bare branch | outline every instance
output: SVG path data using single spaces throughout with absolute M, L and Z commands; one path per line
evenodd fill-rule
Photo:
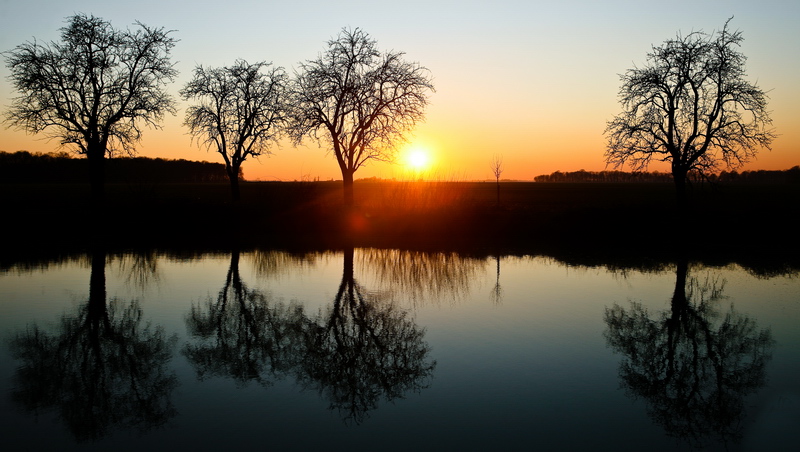
M 500 177 L 504 170 L 502 156 L 495 154 L 493 157 L 491 164 L 491 170 L 497 181 L 499 181 Z

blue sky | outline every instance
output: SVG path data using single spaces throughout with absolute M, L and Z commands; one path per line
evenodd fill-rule
M 172 54 L 181 75 L 170 89 L 176 95 L 196 64 L 215 66 L 228 65 L 238 58 L 270 61 L 291 71 L 302 61 L 315 57 L 342 27 L 361 27 L 377 40 L 380 48 L 398 50 L 430 69 L 438 92 L 432 95 L 426 122 L 417 129 L 411 140 L 431 151 L 439 177 L 477 179 L 490 177 L 489 163 L 493 154 L 502 154 L 506 168 L 503 177 L 526 179 L 557 170 L 603 170 L 604 125 L 618 110 L 619 73 L 644 62 L 650 47 L 683 32 L 718 29 L 733 15 L 732 27 L 743 31 L 748 77 L 770 92 L 770 107 L 778 135 L 771 152 L 763 152 L 751 168 L 784 169 L 800 163 L 800 31 L 800 1 L 679 1 L 667 2 L 617 1 L 401 1 L 259 1 L 231 0 L 215 3 L 190 1 L 148 0 L 131 3 L 111 1 L 0 0 L 0 47 L 4 52 L 29 39 L 56 40 L 67 16 L 77 13 L 94 14 L 122 29 L 137 20 L 151 26 L 175 30 L 174 35 L 179 41 Z M 313 142 L 296 148 L 284 142 L 271 157 L 244 164 L 248 178 L 292 180 L 303 177 L 338 178 L 336 163 Z M 194 147 L 181 124 L 185 105 L 181 101 L 178 116 L 166 120 L 162 131 L 146 131 L 140 149 L 140 155 L 218 161 L 214 156 Z M 0 131 L 0 150 L 52 151 L 56 145 L 3 127 Z M 402 165 L 373 164 L 361 170 L 356 176 L 396 177 L 402 174 Z M 9 70 L 0 66 L 0 105 L 7 107 L 13 94 L 6 79 Z

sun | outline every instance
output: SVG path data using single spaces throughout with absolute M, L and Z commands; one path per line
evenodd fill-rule
M 409 168 L 414 171 L 419 172 L 425 171 L 430 166 L 431 160 L 430 152 L 425 148 L 419 146 L 415 146 L 408 149 L 406 153 L 405 160 L 406 163 Z

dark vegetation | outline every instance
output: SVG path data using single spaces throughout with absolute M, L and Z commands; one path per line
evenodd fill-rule
M 183 183 L 216 182 L 227 182 L 228 178 L 224 164 L 197 161 L 156 159 L 141 157 L 117 157 L 106 162 L 106 180 L 110 183 Z M 83 183 L 88 180 L 89 164 L 88 159 L 77 159 L 65 152 L 53 154 L 43 154 L 21 151 L 10 153 L 0 151 L 0 184 L 61 183 Z
M 587 264 L 667 262 L 679 257 L 719 263 L 761 262 L 779 272 L 784 268 L 800 268 L 800 243 L 796 229 L 796 218 L 800 217 L 800 183 L 695 183 L 690 186 L 692 204 L 689 216 L 678 216 L 672 183 L 566 183 L 502 182 L 502 203 L 497 206 L 495 182 L 423 182 L 355 181 L 355 208 L 342 209 L 341 182 L 242 182 L 242 201 L 231 202 L 230 189 L 221 164 L 218 183 L 173 182 L 108 183 L 106 202 L 101 211 L 93 211 L 89 183 L 40 182 L 33 185 L 7 181 L 0 186 L 5 235 L 0 253 L 5 261 L 41 253 L 50 255 L 85 251 L 99 243 L 111 251 L 154 249 L 195 252 L 259 247 L 299 251 L 369 247 L 427 250 L 443 250 L 482 255 L 505 254 L 549 255 L 568 262 Z M 3 163 L 3 172 L 15 172 Z
M 667 183 L 672 182 L 673 176 L 669 173 L 655 171 L 651 172 L 644 171 L 636 172 L 614 171 L 593 171 L 579 170 L 571 172 L 556 171 L 548 175 L 538 175 L 533 180 L 537 182 L 585 182 L 614 183 L 625 182 L 642 183 L 646 182 Z M 800 183 L 800 166 L 795 166 L 788 170 L 775 170 L 733 171 L 722 171 L 718 174 L 701 175 L 695 172 L 690 172 L 687 177 L 689 183 L 717 182 L 750 183 Z

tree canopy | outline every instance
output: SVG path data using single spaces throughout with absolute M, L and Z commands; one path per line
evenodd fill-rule
M 742 32 L 729 29 L 729 19 L 720 31 L 710 34 L 700 31 L 668 40 L 648 53 L 646 66 L 630 69 L 621 76 L 622 84 L 618 94 L 624 110 L 609 122 L 607 127 L 608 147 L 605 156 L 608 163 L 616 167 L 628 164 L 635 170 L 644 170 L 653 161 L 670 162 L 679 200 L 684 203 L 686 176 L 692 170 L 704 175 L 724 167 L 734 169 L 753 159 L 759 150 L 769 147 L 774 137 L 767 105 L 767 94 L 756 85 L 746 80 L 745 67 L 746 57 L 738 50 L 743 40 Z
M 166 113 L 175 113 L 174 99 L 163 88 L 178 75 L 170 60 L 170 52 L 176 41 L 164 28 L 151 28 L 137 21 L 135 30 L 113 28 L 109 22 L 97 17 L 78 14 L 69 18 L 67 25 L 61 29 L 61 41 L 48 43 L 27 42 L 6 53 L 6 63 L 11 72 L 8 80 L 20 94 L 15 98 L 6 115 L 7 122 L 31 133 L 44 132 L 51 138 L 87 157 L 91 163 L 90 176 L 95 196 L 101 198 L 103 191 L 103 161 L 117 151 L 135 152 L 134 145 L 142 136 L 142 124 L 157 128 Z
M 234 200 L 239 198 L 238 177 L 242 163 L 249 157 L 256 157 L 270 153 L 270 148 L 284 132 L 287 115 L 286 92 L 289 78 L 283 69 L 264 62 L 250 63 L 238 59 L 232 66 L 219 68 L 196 67 L 193 78 L 181 91 L 181 96 L 186 100 L 196 100 L 200 102 L 187 108 L 185 124 L 198 141 L 222 156 L 231 184 Z
M 327 50 L 317 58 L 300 64 L 294 87 L 294 109 L 292 135 L 297 143 L 307 136 L 330 145 L 343 176 L 345 203 L 352 206 L 352 192 L 353 174 L 369 160 L 392 161 L 398 143 L 404 141 L 407 133 L 424 118 L 424 109 L 428 102 L 427 93 L 434 90 L 427 68 L 404 60 L 404 53 L 395 51 L 380 52 L 375 41 L 364 30 L 344 28 L 335 39 L 329 41 Z

